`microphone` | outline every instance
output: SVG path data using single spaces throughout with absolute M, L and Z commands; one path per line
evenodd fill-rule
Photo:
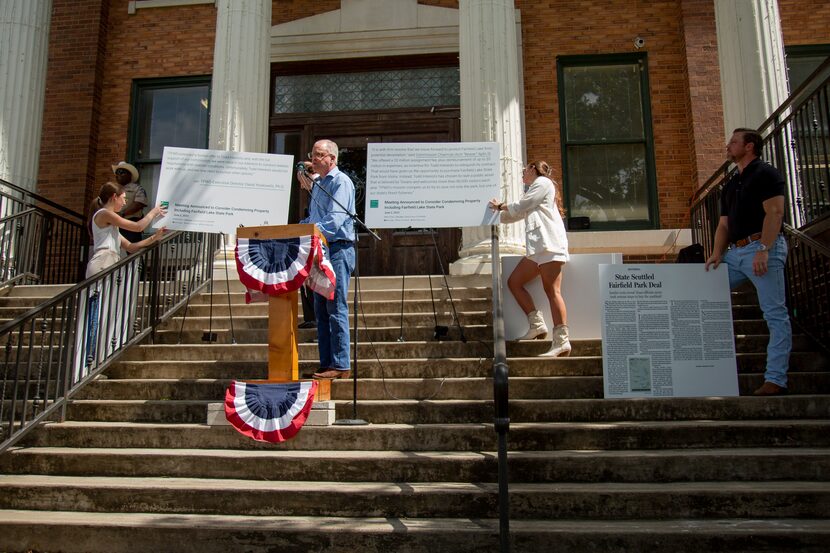
M 305 174 L 311 176 L 308 172 L 309 167 L 306 166 L 304 162 L 298 162 L 295 167 L 297 172 L 305 173 Z

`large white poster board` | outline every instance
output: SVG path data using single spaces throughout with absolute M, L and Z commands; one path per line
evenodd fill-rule
M 294 156 L 283 155 L 165 147 L 156 197 L 158 202 L 167 202 L 168 215 L 154 223 L 155 228 L 165 226 L 169 229 L 233 234 L 238 226 L 287 225 Z
M 366 225 L 372 228 L 424 228 L 477 226 L 493 224 L 497 219 L 496 214 L 487 205 L 491 198 L 500 196 L 499 152 L 497 143 L 369 143 L 367 151 L 366 207 Z
M 562 295 L 567 307 L 570 340 L 599 340 L 602 335 L 600 316 L 600 299 L 598 293 L 598 268 L 600 264 L 621 264 L 623 260 L 623 253 L 604 253 L 600 254 L 571 254 L 569 262 L 564 265 L 562 275 Z M 524 335 L 529 327 L 526 316 L 507 287 L 507 280 L 523 256 L 503 256 L 501 260 L 502 266 L 501 280 L 502 284 L 503 314 L 506 340 L 514 340 Z M 553 328 L 549 302 L 542 285 L 541 280 L 538 276 L 525 286 L 532 298 L 537 309 L 541 311 L 549 329 Z
M 738 396 L 738 386 L 730 294 L 727 269 L 724 263 L 716 270 L 704 271 L 704 264 L 643 264 L 639 265 L 599 265 L 600 294 L 602 305 L 602 337 L 604 392 L 605 398 L 662 397 Z

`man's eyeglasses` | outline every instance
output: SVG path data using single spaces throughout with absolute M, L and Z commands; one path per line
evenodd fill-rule
M 310 152 L 306 154 L 309 160 L 318 159 L 322 159 L 328 156 L 332 156 L 333 158 L 333 155 L 329 153 L 320 152 L 316 152 L 314 153 Z

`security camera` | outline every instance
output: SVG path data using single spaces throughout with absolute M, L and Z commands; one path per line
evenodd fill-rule
M 634 44 L 635 48 L 640 48 L 644 47 L 645 43 L 645 39 L 641 37 L 636 37 L 634 40 Z

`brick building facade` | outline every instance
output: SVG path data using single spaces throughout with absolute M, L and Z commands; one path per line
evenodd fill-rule
M 521 15 L 521 54 L 523 63 L 525 139 L 528 159 L 550 159 L 556 180 L 563 180 L 558 59 L 562 56 L 645 54 L 649 87 L 647 99 L 650 107 L 658 219 L 655 228 L 676 229 L 688 227 L 688 197 L 723 161 L 724 128 L 714 0 L 615 0 L 601 4 L 568 0 L 516 0 L 515 6 Z M 44 116 L 37 192 L 81 212 L 102 182 L 110 178 L 109 164 L 129 157 L 133 84 L 136 79 L 208 75 L 212 74 L 217 11 L 213 2 L 132 10 L 126 0 L 53 0 Z M 821 0 L 778 0 L 785 46 L 830 45 L 830 4 Z M 274 26 L 341 8 L 340 0 L 322 0 L 312 4 L 302 0 L 273 0 L 272 21 Z M 457 8 L 457 0 L 418 0 L 421 5 Z M 644 39 L 641 48 L 634 44 L 637 37 Z

